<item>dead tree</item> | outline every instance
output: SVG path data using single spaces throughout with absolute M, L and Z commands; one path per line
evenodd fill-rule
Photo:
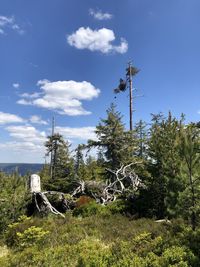
M 56 215 L 61 215 L 59 216 L 65 217 L 63 214 L 54 207 L 52 205 L 48 199 L 46 195 L 48 194 L 51 195 L 59 195 L 60 201 L 65 208 L 68 209 L 68 204 L 66 199 L 65 198 L 63 193 L 52 191 L 41 192 L 40 176 L 36 174 L 32 174 L 29 178 L 29 188 L 30 192 L 32 195 L 32 202 L 33 204 L 36 208 L 39 213 L 48 213 L 50 212 Z
M 131 166 L 137 163 L 131 163 L 127 165 L 122 165 L 119 169 L 115 171 L 108 169 L 106 170 L 113 174 L 115 178 L 113 182 L 112 182 L 107 185 L 103 183 L 97 182 L 79 181 L 79 184 L 72 194 L 73 197 L 79 195 L 84 194 L 88 194 L 88 190 L 91 196 L 97 201 L 95 202 L 101 203 L 105 205 L 110 202 L 115 201 L 117 197 L 129 192 L 131 193 L 135 193 L 140 187 L 144 187 L 144 185 L 141 180 L 135 172 Z
M 41 192 L 40 183 L 40 177 L 35 174 L 31 175 L 29 181 L 29 188 L 32 195 L 32 200 L 36 208 L 39 213 L 51 213 L 65 217 L 60 210 L 59 210 L 52 205 L 47 196 L 57 195 L 62 207 L 62 211 L 64 212 L 71 209 L 72 204 L 74 204 L 76 198 L 82 195 L 86 195 L 90 196 L 96 200 L 96 202 L 105 205 L 116 200 L 120 196 L 124 196 L 129 193 L 133 194 L 141 187 L 145 187 L 141 180 L 135 172 L 132 166 L 139 163 L 136 163 L 131 163 L 127 165 L 123 165 L 115 171 L 108 169 L 106 170 L 112 173 L 114 177 L 114 181 L 108 184 L 102 182 L 90 181 L 85 181 L 79 180 L 77 186 L 70 196 L 72 200 L 71 202 L 65 198 L 64 193 L 60 192 L 52 191 L 47 191 Z

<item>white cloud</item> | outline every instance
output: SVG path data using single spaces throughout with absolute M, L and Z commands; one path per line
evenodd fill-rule
M 48 123 L 46 121 L 42 120 L 40 116 L 34 115 L 30 117 L 29 121 L 34 124 L 47 125 Z
M 23 33 L 24 35 L 24 30 L 22 30 L 18 24 L 13 24 L 12 27 L 12 29 L 16 31 L 17 32 L 22 35 Z
M 113 16 L 112 14 L 105 12 L 107 13 L 104 13 L 100 10 L 89 9 L 89 14 L 95 18 L 95 19 L 100 20 L 108 20 L 112 18 Z
M 24 99 L 21 99 L 17 101 L 18 104 L 25 105 L 32 105 L 32 102 L 28 100 Z
M 0 124 L 16 123 L 20 123 L 25 121 L 20 117 L 16 115 L 8 113 L 0 112 Z
M 96 139 L 95 129 L 97 128 L 91 126 L 85 127 L 75 127 L 77 128 L 69 127 L 59 127 L 59 126 L 55 128 L 55 131 L 61 134 L 62 135 L 67 139 L 77 139 L 81 140 Z
M 5 30 L 7 29 L 11 29 L 15 31 L 20 34 L 23 34 L 24 32 L 19 25 L 15 23 L 15 19 L 14 16 L 8 17 L 4 16 L 0 16 L 0 34 L 5 34 Z
M 46 138 L 46 133 L 43 131 L 38 131 L 35 127 L 27 125 L 22 125 L 24 126 L 9 126 L 5 128 L 9 133 L 10 136 L 18 140 L 25 142 L 29 142 L 34 144 L 41 145 L 45 142 Z
M 11 141 L 4 142 L 0 143 L 0 149 L 2 153 L 0 155 L 0 159 L 3 163 L 7 160 L 9 162 L 43 162 L 43 160 L 45 153 L 45 148 L 44 144 L 46 140 L 46 133 L 42 131 L 37 130 L 35 127 L 29 125 L 15 126 L 12 125 L 5 128 L 8 132 L 10 137 L 12 138 Z
M 21 97 L 29 99 L 37 98 L 42 94 L 40 93 L 34 93 L 30 94 L 28 93 L 24 93 L 20 95 Z
M 5 128 L 9 133 L 10 137 L 12 137 L 11 141 L 3 142 L 5 143 L 0 143 L 0 148 L 1 152 L 0 159 L 4 163 L 6 158 L 10 162 L 44 162 L 44 157 L 46 150 L 44 144 L 46 140 L 47 135 L 45 132 L 37 130 L 35 127 L 28 125 L 23 126 L 10 126 Z M 95 127 L 90 126 L 88 127 L 75 127 L 77 128 L 69 127 L 61 127 L 59 126 L 55 128 L 55 132 L 59 132 L 67 140 L 72 139 L 72 144 L 73 150 L 80 141 L 86 141 L 89 139 L 96 139 L 95 131 Z
M 18 88 L 20 87 L 20 84 L 18 83 L 13 83 L 12 86 L 17 89 Z
M 10 141 L 8 142 L 0 143 L 0 152 L 1 150 L 0 157 L 0 162 L 19 163 L 42 163 L 44 162 L 45 148 L 43 144 L 36 144 L 32 142 L 20 141 Z
M 9 149 L 13 150 L 17 152 L 29 152 L 29 153 L 33 151 L 38 152 L 40 152 L 43 147 L 42 145 L 31 143 L 33 142 L 25 142 L 9 141 L 11 142 L 1 143 L 0 144 L 0 148 L 3 149 L 9 150 Z
M 13 24 L 13 17 L 0 16 L 0 33 L 3 34 L 5 33 L 5 28 L 7 27 L 11 27 L 9 26 Z
M 81 82 L 71 81 L 73 80 L 67 81 L 61 81 L 51 82 L 47 80 L 40 80 L 37 84 L 40 88 L 42 90 L 42 94 L 38 97 L 34 99 L 30 99 L 30 95 L 23 94 L 23 98 L 16 103 L 26 105 L 32 105 L 45 108 L 47 109 L 54 110 L 61 114 L 64 114 L 72 116 L 81 115 L 87 115 L 92 113 L 85 110 L 82 106 L 81 100 L 91 100 L 99 96 L 100 90 L 96 88 L 90 83 L 85 81 Z
M 128 45 L 127 41 L 123 38 L 121 38 L 121 44 L 117 46 L 112 44 L 112 42 L 116 39 L 113 31 L 109 29 L 105 28 L 104 28 L 97 30 L 93 30 L 88 27 L 87 28 L 81 27 L 75 32 L 68 36 L 67 39 L 68 44 L 77 48 L 78 49 L 88 49 L 91 51 L 99 51 L 106 54 L 107 53 L 116 52 L 121 54 L 126 53 L 128 49 Z

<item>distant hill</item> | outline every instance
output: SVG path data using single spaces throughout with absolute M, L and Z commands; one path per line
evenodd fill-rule
M 0 163 L 0 171 L 2 171 L 9 174 L 14 172 L 15 171 L 19 171 L 17 172 L 21 175 L 24 175 L 28 173 L 36 173 L 40 171 L 42 169 L 43 165 L 43 164 L 20 163 Z

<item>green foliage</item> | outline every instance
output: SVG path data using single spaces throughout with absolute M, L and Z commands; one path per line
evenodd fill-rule
M 18 233 L 25 231 L 29 227 L 31 218 L 24 215 L 23 215 L 19 217 L 17 221 L 11 224 L 9 224 L 7 229 L 5 235 L 6 244 L 11 247 L 16 246 L 18 243 Z
M 27 177 L 22 177 L 17 174 L 18 173 L 14 173 L 11 175 L 7 175 L 3 173 L 0 172 L 0 189 L 1 187 L 0 194 L 0 233 L 4 231 L 9 223 L 10 223 L 16 220 L 20 215 L 24 213 L 26 204 L 25 200 L 26 188 L 26 183 Z
M 200 267 L 200 254 L 199 250 L 200 238 L 199 220 L 200 216 L 200 181 L 199 177 L 200 169 L 200 133 L 199 124 L 183 125 L 183 119 L 178 120 L 169 113 L 167 119 L 160 115 L 153 115 L 152 124 L 147 135 L 145 124 L 140 121 L 135 131 L 129 132 L 125 130 L 120 113 L 111 104 L 111 108 L 107 110 L 107 118 L 102 120 L 96 128 L 97 141 L 89 140 L 88 145 L 100 148 L 97 160 L 89 156 L 84 162 L 82 151 L 82 146 L 78 145 L 75 162 L 69 152 L 69 146 L 59 134 L 49 137 L 46 146 L 49 153 L 53 153 L 53 180 L 49 174 L 49 165 L 45 166 L 41 172 L 42 186 L 46 189 L 71 193 L 78 179 L 85 180 L 87 185 L 84 196 L 80 196 L 73 211 L 67 212 L 64 219 L 58 218 L 52 215 L 41 218 L 25 216 L 25 207 L 30 198 L 26 193 L 26 183 L 27 177 L 22 177 L 15 173 L 11 175 L 0 174 L 0 231 L 2 239 L 0 243 L 0 266 L 49 266 L 107 267 L 130 266 L 139 267 L 166 267 L 170 266 L 183 267 Z M 135 193 L 123 194 L 116 201 L 104 206 L 95 202 L 93 198 L 95 193 L 101 193 L 104 186 L 102 180 L 112 181 L 113 176 L 106 173 L 106 167 L 116 171 L 123 164 L 140 161 L 133 167 L 146 186 Z M 141 218 L 137 220 L 132 220 L 141 216 L 156 218 L 180 218 L 168 223 L 159 223 L 151 219 Z M 49 196 L 50 202 L 57 208 L 55 203 L 59 202 L 59 194 Z M 74 201 L 69 194 L 66 198 L 70 201 Z M 192 228 L 187 225 L 188 221 L 192 226 Z
M 178 192 L 184 188 L 180 173 L 181 163 L 181 157 L 179 151 L 179 132 L 182 124 L 182 120 L 178 121 L 177 119 L 172 117 L 171 113 L 169 113 L 168 117 L 164 118 L 161 114 L 153 115 L 151 128 L 150 129 L 150 135 L 148 143 L 148 151 L 147 151 L 149 160 L 147 167 L 152 176 L 147 181 L 148 191 L 143 193 L 147 193 L 145 197 L 147 202 L 151 205 L 152 209 L 151 214 L 159 218 L 163 218 L 167 216 L 176 216 L 176 211 L 175 207 L 176 205 L 178 196 Z
M 165 267 L 170 266 L 185 267 L 189 266 L 187 261 L 189 260 L 190 262 L 190 257 L 194 257 L 195 256 L 191 254 L 193 253 L 187 253 L 184 248 L 180 247 L 173 246 L 170 248 L 166 249 L 163 253 L 161 261 L 161 266 Z
M 46 235 L 50 232 L 48 231 L 44 231 L 41 227 L 31 226 L 31 227 L 27 229 L 23 232 L 17 232 L 17 235 L 19 246 L 23 248 L 26 247 L 30 247 L 37 244 L 42 244 L 44 241 L 46 237 Z
M 130 210 L 130 203 L 128 201 L 122 200 L 118 199 L 120 200 L 117 200 L 108 204 L 106 207 L 106 209 L 110 211 L 111 214 L 119 214 L 117 213 L 125 214 L 126 212 Z
M 199 175 L 200 171 L 200 128 L 196 124 L 191 124 L 186 127 L 182 127 L 180 134 L 180 153 L 182 157 L 181 172 L 182 177 L 183 177 L 185 182 L 185 186 L 183 191 L 179 193 L 179 197 L 178 202 L 179 212 L 186 218 L 188 218 L 194 230 L 199 220 L 200 208 L 200 179 Z
M 77 216 L 88 217 L 94 215 L 102 215 L 102 214 L 106 215 L 108 211 L 107 211 L 106 207 L 101 205 L 102 204 L 98 204 L 94 201 L 92 201 L 84 205 L 82 205 L 79 207 L 74 209 L 73 211 L 73 215 Z
M 120 215 L 114 215 L 106 216 L 99 213 L 85 218 L 81 217 L 76 218 L 71 216 L 71 214 L 66 215 L 66 219 L 62 219 L 48 218 L 44 219 L 34 218 L 29 219 L 25 217 L 18 219 L 20 220 L 7 231 L 16 230 L 15 241 L 12 246 L 0 259 L 0 265 L 5 267 L 12 266 L 42 266 L 46 267 L 67 266 L 79 266 L 87 267 L 98 266 L 113 267 L 117 266 L 160 267 L 174 266 L 179 267 L 191 266 L 198 267 L 200 263 L 198 253 L 199 230 L 191 235 L 192 231 L 179 221 L 171 223 L 171 225 L 159 224 L 147 219 L 132 220 Z M 195 239 L 195 245 L 191 242 Z
M 96 134 L 99 141 L 88 140 L 88 146 L 90 147 L 94 146 L 103 149 L 104 156 L 106 160 L 105 167 L 115 170 L 122 164 L 130 163 L 133 158 L 133 154 L 135 146 L 136 139 L 134 139 L 133 133 L 125 131 L 124 126 L 122 122 L 122 117 L 120 113 L 115 110 L 115 105 L 111 104 L 111 107 L 107 111 L 107 119 L 102 119 L 98 126 L 96 126 Z M 107 175 L 112 179 L 111 174 Z
M 72 174 L 73 166 L 71 165 L 71 161 L 69 153 L 69 148 L 70 146 L 68 142 L 64 140 L 63 136 L 57 133 L 52 136 L 49 136 L 47 142 L 46 140 L 45 146 L 47 150 L 47 155 L 51 155 L 51 159 L 52 163 L 50 167 L 51 171 L 51 175 L 54 180 L 59 178 L 63 178 L 67 177 L 71 172 Z

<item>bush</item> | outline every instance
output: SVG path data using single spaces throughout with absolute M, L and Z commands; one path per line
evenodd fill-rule
M 19 221 L 9 227 L 7 237 L 12 245 L 0 259 L 0 266 L 9 267 L 15 266 L 26 267 L 63 267 L 67 266 L 72 267 L 130 267 L 184 267 L 188 266 L 195 267 L 199 266 L 198 250 L 199 230 L 193 233 L 189 228 L 182 226 L 178 228 L 178 226 L 159 224 L 152 220 L 146 219 L 131 220 L 119 214 L 104 216 L 104 212 L 108 212 L 108 208 L 97 204 L 95 202 L 91 202 L 78 208 L 85 215 L 97 213 L 95 215 L 75 218 L 71 214 L 67 213 L 65 219 L 53 216 L 42 218 L 33 218 L 21 217 Z M 194 247 L 192 250 L 192 237 L 194 240 Z M 174 229 L 178 229 L 177 234 Z
M 8 229 L 6 231 L 5 236 L 6 244 L 10 247 L 16 246 L 18 243 L 18 238 L 17 234 L 18 232 L 22 232 L 30 226 L 30 222 L 31 218 L 24 215 L 23 215 L 18 218 L 17 222 L 13 223 L 8 225 Z
M 195 258 L 194 254 L 190 251 L 182 247 L 172 246 L 171 248 L 167 248 L 163 253 L 160 262 L 162 267 L 174 266 L 181 267 L 188 267 L 192 265 L 190 263 L 194 262 Z
M 108 213 L 108 211 L 104 205 L 98 204 L 93 200 L 86 204 L 80 206 L 74 209 L 73 214 L 74 216 L 78 216 L 87 217 L 94 215 L 107 215 Z
M 80 196 L 76 202 L 76 207 L 78 208 L 82 206 L 91 203 L 89 202 L 94 202 L 94 199 L 90 198 L 92 197 L 86 196 Z
M 109 211 L 113 214 L 121 213 L 121 214 L 126 212 L 130 209 L 128 209 L 129 207 L 128 202 L 124 200 L 117 200 L 115 201 L 110 203 L 106 206 Z
M 19 246 L 23 248 L 25 247 L 29 247 L 38 244 L 36 245 L 42 244 L 45 240 L 46 237 L 49 233 L 49 231 L 45 231 L 40 227 L 32 226 L 28 228 L 28 229 L 21 233 L 22 232 L 17 232 L 18 242 L 19 242 Z

